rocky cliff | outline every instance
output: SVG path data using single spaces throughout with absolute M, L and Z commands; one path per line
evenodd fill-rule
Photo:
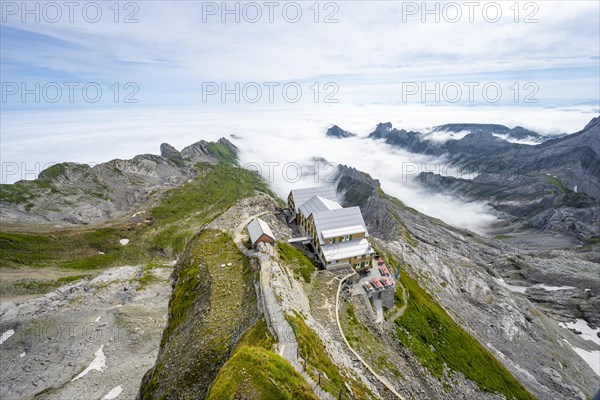
M 600 235 L 600 228 L 597 223 L 600 217 L 600 118 L 593 119 L 579 132 L 550 139 L 521 127 L 509 128 L 501 125 L 485 124 L 449 124 L 436 127 L 425 133 L 393 128 L 391 123 L 380 123 L 369 136 L 412 152 L 437 156 L 448 160 L 448 167 L 458 172 L 445 176 L 430 172 L 422 172 L 416 177 L 416 181 L 434 191 L 450 193 L 468 200 L 485 201 L 497 211 L 499 217 L 511 224 L 510 230 L 534 229 L 564 234 L 586 241 L 595 241 Z M 439 132 L 450 133 L 450 139 L 441 141 L 432 139 Z M 508 140 L 527 138 L 540 144 L 515 143 Z
M 584 398 L 593 394 L 597 388 L 598 378 L 591 369 L 562 339 L 576 347 L 598 351 L 597 346 L 557 324 L 583 318 L 594 327 L 600 325 L 600 280 L 597 274 L 598 248 L 593 245 L 578 249 L 551 251 L 508 245 L 498 240 L 485 239 L 470 232 L 451 227 L 438 220 L 421 214 L 382 192 L 378 182 L 367 175 L 352 168 L 340 166 L 338 173 L 338 191 L 345 205 L 360 205 L 371 235 L 382 240 L 377 242 L 398 259 L 402 267 L 426 287 L 453 317 L 457 321 L 494 354 L 537 398 Z
M 20 181 L 12 185 L 0 185 L 0 216 L 3 222 L 14 224 L 33 223 L 71 225 L 84 225 L 102 222 L 119 217 L 147 202 L 155 195 L 169 188 L 183 184 L 195 176 L 194 165 L 199 162 L 214 163 L 234 160 L 236 156 L 236 147 L 224 137 L 217 142 L 200 141 L 185 148 L 180 152 L 164 142 L 161 146 L 161 155 L 145 154 L 136 156 L 129 160 L 117 159 L 92 166 L 67 162 L 54 165 L 41 172 L 37 180 L 31 181 Z

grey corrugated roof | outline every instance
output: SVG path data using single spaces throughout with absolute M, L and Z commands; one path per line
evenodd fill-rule
M 336 201 L 331 200 L 320 196 L 314 196 L 302 204 L 299 208 L 299 212 L 306 218 L 307 218 L 313 213 L 320 211 L 324 211 L 329 210 L 338 209 L 342 208 L 340 204 Z
M 363 238 L 364 239 L 343 242 L 334 244 L 326 245 L 322 246 L 323 253 L 327 262 L 359 256 L 365 254 L 369 254 L 374 253 L 368 240 Z
M 339 209 L 315 212 L 313 215 L 315 226 L 315 228 L 318 233 L 320 243 L 323 244 L 324 242 L 321 232 L 328 230 L 354 226 L 360 226 L 364 227 L 364 231 L 367 232 L 367 230 L 359 207 L 348 207 Z
M 303 205 L 308 200 L 315 196 L 320 196 L 326 199 L 331 200 L 337 202 L 337 196 L 335 190 L 332 186 L 320 186 L 320 187 L 297 189 L 290 191 L 293 198 L 295 207 L 296 208 L 295 213 L 299 212 L 299 207 Z
M 249 234 L 251 243 L 253 244 L 264 234 L 270 237 L 275 241 L 275 237 L 272 232 L 268 224 L 260 218 L 257 218 L 250 222 L 247 227 L 247 230 Z

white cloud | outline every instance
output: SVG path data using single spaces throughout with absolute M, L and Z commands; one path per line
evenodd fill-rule
M 455 225 L 479 231 L 494 219 L 485 205 L 478 203 L 464 203 L 448 196 L 425 193 L 411 182 L 416 166 L 422 170 L 436 168 L 443 160 L 412 154 L 366 138 L 378 122 L 391 121 L 396 127 L 417 130 L 452 122 L 499 123 L 512 127 L 518 125 L 542 132 L 574 132 L 580 130 L 593 116 L 591 109 L 573 108 L 560 110 L 525 107 L 427 107 L 422 105 L 408 106 L 372 106 L 312 105 L 301 107 L 291 106 L 285 107 L 247 107 L 204 109 L 200 108 L 39 112 L 8 112 L 2 114 L 2 182 L 11 182 L 24 178 L 31 179 L 48 163 L 67 161 L 98 163 L 114 158 L 130 158 L 139 153 L 158 153 L 159 144 L 166 141 L 179 149 L 201 139 L 214 140 L 234 134 L 237 139 L 230 139 L 240 147 L 242 163 L 256 163 L 262 166 L 263 176 L 270 180 L 278 195 L 283 197 L 295 184 L 283 177 L 283 167 L 288 163 L 296 162 L 303 167 L 304 180 L 297 185 L 308 185 L 313 177 L 309 166 L 313 165 L 312 157 L 321 157 L 331 162 L 349 165 L 369 173 L 381 181 L 383 189 L 416 209 Z M 324 133 L 334 123 L 360 136 L 340 141 L 324 137 Z M 280 163 L 271 170 L 275 173 L 269 178 L 267 162 Z M 320 169 L 321 178 L 332 171 Z M 287 171 L 293 179 L 294 166 Z
M 575 99 L 583 97 L 578 91 L 587 86 L 569 86 L 568 82 L 581 80 L 577 75 L 561 76 L 560 70 L 581 67 L 597 72 L 599 47 L 598 38 L 598 2 L 583 1 L 518 3 L 521 11 L 519 23 L 514 23 L 513 3 L 495 2 L 502 6 L 502 19 L 497 23 L 486 22 L 483 17 L 483 1 L 476 11 L 474 24 L 467 21 L 468 8 L 462 5 L 463 16 L 457 24 L 442 20 L 437 24 L 431 14 L 423 24 L 419 14 L 403 20 L 403 6 L 412 2 L 333 2 L 339 6 L 335 24 L 313 23 L 312 3 L 302 3 L 303 17 L 297 24 L 285 22 L 278 9 L 274 24 L 240 22 L 219 23 L 219 15 L 209 17 L 207 23 L 202 22 L 202 2 L 139 2 L 138 24 L 113 23 L 111 10 L 105 5 L 103 19 L 97 24 L 87 23 L 79 17 L 74 23 L 22 23 L 18 16 L 11 16 L 3 26 L 41 34 L 64 41 L 64 46 L 50 46 L 42 39 L 35 48 L 28 48 L 17 38 L 15 43 L 2 42 L 4 60 L 47 70 L 60 77 L 67 73 L 83 79 L 100 79 L 124 82 L 135 80 L 149 91 L 161 93 L 168 99 L 188 89 L 200 87 L 202 81 L 278 81 L 312 79 L 326 77 L 341 84 L 355 80 L 363 83 L 382 82 L 390 84 L 418 79 L 446 79 L 453 76 L 462 79 L 480 73 L 494 73 L 493 79 L 504 72 L 507 80 L 526 71 L 533 73 L 533 80 L 544 80 L 551 76 L 564 79 L 565 97 Z M 524 23 L 522 17 L 535 10 L 536 23 Z M 12 80 L 27 72 L 13 72 L 5 78 Z M 535 4 L 540 10 L 526 9 L 525 4 Z M 377 97 L 363 97 L 362 101 L 375 101 Z M 321 9 L 320 19 L 324 18 L 328 10 Z M 444 1 L 429 4 L 444 7 Z M 425 3 L 414 2 L 421 10 Z

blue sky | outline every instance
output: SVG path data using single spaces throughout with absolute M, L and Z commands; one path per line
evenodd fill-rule
M 368 104 L 403 102 L 401 91 L 407 82 L 449 83 L 461 85 L 465 82 L 497 83 L 504 91 L 498 103 L 524 105 L 522 93 L 515 102 L 513 85 L 536 84 L 538 105 L 551 106 L 599 102 L 599 3 L 595 1 L 540 2 L 483 2 L 471 11 L 461 2 L 430 2 L 427 7 L 435 12 L 427 14 L 421 2 L 322 2 L 315 8 L 312 2 L 281 2 L 273 10 L 273 23 L 269 22 L 269 9 L 260 2 L 255 3 L 262 14 L 257 23 L 252 23 L 257 11 L 246 3 L 229 2 L 227 8 L 238 11 L 227 15 L 220 2 L 168 2 L 154 1 L 120 2 L 118 16 L 112 2 L 101 3 L 101 15 L 95 23 L 95 6 L 84 9 L 85 1 L 70 12 L 64 5 L 57 11 L 34 1 L 23 7 L 21 2 L 2 1 L 2 54 L 3 110 L 15 110 L 149 106 L 183 104 L 203 104 L 202 91 L 206 82 L 226 83 L 228 88 L 235 88 L 235 84 L 259 83 L 263 92 L 258 104 L 268 104 L 264 82 L 297 83 L 304 89 L 301 101 L 314 101 L 312 85 L 334 83 L 338 88 L 335 99 L 346 104 Z M 80 92 L 83 86 L 91 83 L 103 91 L 97 103 L 92 92 L 87 98 Z M 471 102 L 464 92 L 458 103 L 488 104 L 480 91 Z M 223 102 L 218 93 L 205 100 L 227 106 L 235 102 L 232 94 Z M 37 82 L 42 97 L 38 104 L 33 93 L 22 98 L 22 89 L 35 90 Z M 417 95 L 405 100 L 437 103 L 433 96 L 423 99 Z M 65 83 L 78 83 L 71 101 Z M 63 90 L 60 96 L 52 84 L 44 90 L 44 86 L 54 82 Z M 303 13 L 297 22 L 290 22 L 298 9 Z M 128 94 L 138 103 L 125 103 L 122 98 Z M 278 90 L 275 102 L 287 102 Z M 25 10 L 34 10 L 37 3 L 38 16 Z M 519 9 L 519 21 L 515 23 L 515 11 Z M 496 20 L 496 9 L 500 9 L 501 17 Z M 528 16 L 538 22 L 523 21 Z M 44 98 L 59 99 L 55 104 Z M 119 100 L 114 100 L 118 88 Z

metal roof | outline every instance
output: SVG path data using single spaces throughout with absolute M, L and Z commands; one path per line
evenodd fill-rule
M 332 210 L 337 209 L 341 209 L 342 207 L 338 202 L 319 196 L 314 196 L 302 204 L 299 208 L 299 212 L 306 218 L 307 218 L 313 213 L 320 211 Z
M 298 213 L 300 208 L 304 203 L 310 199 L 315 196 L 320 196 L 326 199 L 337 202 L 337 196 L 335 190 L 332 186 L 320 186 L 320 187 L 297 189 L 293 190 L 291 192 L 295 207 L 295 212 Z
M 348 207 L 339 209 L 315 212 L 313 216 L 316 231 L 318 232 L 319 243 L 323 245 L 324 241 L 322 233 L 325 231 L 330 231 L 336 229 L 359 226 L 363 227 L 366 236 L 369 236 L 359 207 Z
M 260 218 L 257 218 L 250 222 L 247 227 L 247 230 L 249 234 L 251 243 L 253 244 L 264 234 L 270 237 L 275 241 L 275 237 L 272 232 L 268 224 Z
M 368 241 L 368 240 L 364 238 L 360 240 L 354 240 L 331 244 L 322 246 L 323 254 L 327 262 L 359 256 L 365 254 L 373 253 L 372 247 Z
M 351 226 L 333 229 L 325 230 L 321 232 L 322 237 L 325 239 L 336 237 L 361 233 L 366 233 L 365 227 L 361 225 L 355 225 Z

